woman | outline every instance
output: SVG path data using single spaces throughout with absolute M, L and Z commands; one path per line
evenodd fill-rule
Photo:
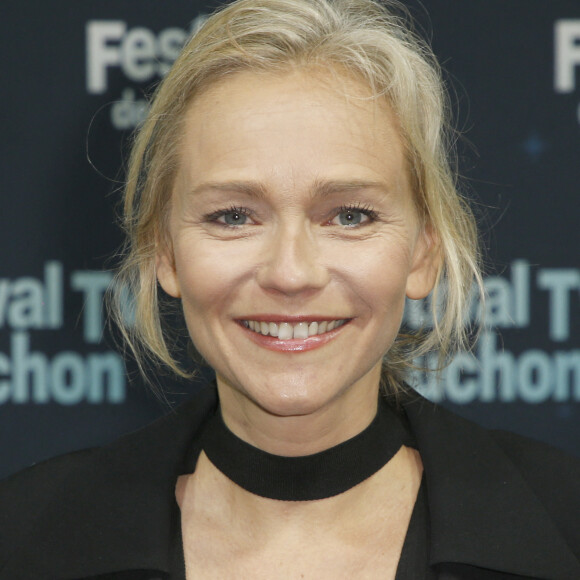
M 414 356 L 437 347 L 443 359 L 465 339 L 463 316 L 474 280 L 481 285 L 473 216 L 455 189 L 446 150 L 445 97 L 434 56 L 395 12 L 369 0 L 239 0 L 212 16 L 187 46 L 160 87 L 133 149 L 125 197 L 126 257 L 118 278 L 119 297 L 129 288 L 136 298 L 136 325 L 123 330 L 140 362 L 144 350 L 181 375 L 162 314 L 169 303 L 180 307 L 195 349 L 216 370 L 216 381 L 189 404 L 155 424 L 109 446 L 55 459 L 5 481 L 0 491 L 2 537 L 0 579 L 63 578 L 354 578 L 439 579 L 580 578 L 579 465 L 548 448 L 505 433 L 488 433 L 411 394 L 402 379 Z M 422 299 L 432 292 L 441 295 L 433 329 L 416 337 L 400 331 L 405 299 Z

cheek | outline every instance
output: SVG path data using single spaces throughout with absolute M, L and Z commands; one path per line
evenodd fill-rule
M 406 287 L 403 281 L 388 278 L 388 274 L 376 275 L 377 280 L 369 290 L 369 297 L 372 307 L 372 314 L 376 319 L 377 324 L 382 327 L 387 331 L 391 331 L 394 327 L 398 331 L 401 322 L 405 304 L 405 293 Z
M 371 305 L 379 305 L 387 303 L 397 298 L 404 297 L 407 280 L 410 269 L 409 252 L 404 248 L 385 243 L 371 244 L 362 250 L 358 249 L 350 255 L 346 252 L 341 253 L 340 260 L 344 265 L 343 271 L 353 283 L 359 287 L 362 294 L 367 295 Z
M 401 324 L 405 303 L 407 278 L 410 268 L 408 253 L 402 249 L 394 251 L 392 246 L 378 245 L 351 257 L 351 267 L 343 269 L 344 282 L 356 296 L 360 310 L 363 314 L 363 324 L 369 323 L 376 329 L 377 347 L 387 350 L 395 337 Z
M 176 268 L 183 299 L 183 306 L 186 314 L 193 311 L 199 315 L 218 307 L 223 308 L 223 300 L 231 300 L 248 272 L 248 265 L 241 259 L 243 252 L 235 252 L 225 244 L 215 244 L 199 242 L 193 243 L 183 240 L 176 249 L 175 254 Z

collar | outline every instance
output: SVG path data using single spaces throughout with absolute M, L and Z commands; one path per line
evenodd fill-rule
M 170 569 L 172 541 L 175 528 L 174 489 L 177 476 L 187 471 L 184 462 L 193 442 L 196 446 L 205 423 L 217 407 L 217 390 L 210 386 L 192 400 L 151 425 L 108 446 L 78 455 L 52 490 L 47 485 L 42 511 L 33 511 L 25 540 L 13 541 L 19 547 L 3 573 L 11 573 L 10 578 L 82 578 L 122 570 L 153 570 L 167 573 Z M 558 580 L 580 577 L 580 565 L 546 511 L 519 471 L 486 430 L 449 412 L 417 395 L 409 395 L 402 402 L 424 464 L 431 524 L 430 564 L 458 563 L 535 578 Z

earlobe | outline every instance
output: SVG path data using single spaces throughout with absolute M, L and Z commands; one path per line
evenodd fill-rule
M 168 249 L 166 248 L 162 251 L 158 251 L 156 258 L 156 274 L 158 282 L 166 293 L 175 298 L 181 298 L 181 293 L 174 260 Z
M 431 226 L 425 226 L 418 239 L 415 248 L 413 259 L 413 265 L 407 280 L 406 294 L 408 298 L 415 300 L 425 298 L 432 290 L 436 282 L 442 263 L 442 258 L 441 249 L 438 236 Z

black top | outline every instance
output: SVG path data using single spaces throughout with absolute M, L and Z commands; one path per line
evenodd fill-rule
M 421 484 L 409 524 L 396 574 L 395 580 L 436 580 L 435 570 L 429 566 L 429 550 L 428 545 L 430 529 L 425 478 L 423 478 Z
M 175 486 L 178 475 L 185 472 L 185 458 L 196 445 L 207 419 L 217 408 L 217 392 L 212 386 L 164 418 L 105 447 L 74 453 L 45 462 L 0 482 L 0 580 L 74 580 L 96 578 L 122 580 L 168 579 L 175 557 Z M 414 394 L 401 401 L 424 466 L 429 525 L 427 546 L 430 570 L 438 580 L 505 580 L 509 579 L 580 580 L 580 461 L 553 448 L 509 433 L 488 431 Z M 400 568 L 408 562 L 406 544 Z
M 417 447 L 406 419 L 380 397 L 375 418 L 362 432 L 346 441 L 322 452 L 300 457 L 284 457 L 267 453 L 245 442 L 232 433 L 225 424 L 219 409 L 208 421 L 200 438 L 201 447 L 215 467 L 235 483 L 250 492 L 261 496 L 284 501 L 306 501 L 327 498 L 345 492 L 374 474 L 387 463 L 403 445 Z M 409 523 L 395 580 L 429 579 L 428 552 L 427 544 L 429 524 L 425 483 L 423 478 Z M 186 580 L 181 525 L 176 525 L 173 551 L 175 558 L 172 565 L 171 580 Z M 192 473 L 195 469 L 201 448 L 197 447 L 186 458 L 186 471 Z M 180 521 L 179 508 L 174 506 L 176 524 Z
M 428 548 L 429 526 L 427 500 L 424 477 L 423 477 L 409 524 L 396 574 L 395 580 L 437 580 L 434 570 L 429 567 Z M 169 576 L 171 580 L 186 580 L 183 547 L 183 543 L 180 526 L 176 526 L 173 549 L 173 559 Z M 175 515 L 178 522 L 179 514 Z

